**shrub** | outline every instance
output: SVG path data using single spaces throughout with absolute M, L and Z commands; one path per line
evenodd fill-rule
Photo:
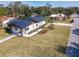
M 50 30 L 51 30 L 55 29 L 53 24 L 49 25 L 47 28 Z
M 48 31 L 44 29 L 45 30 L 43 30 L 38 33 L 43 34 L 44 34 Z

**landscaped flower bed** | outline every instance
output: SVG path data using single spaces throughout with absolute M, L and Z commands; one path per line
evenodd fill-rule
M 53 24 L 49 25 L 47 28 L 50 30 L 54 30 L 55 29 Z

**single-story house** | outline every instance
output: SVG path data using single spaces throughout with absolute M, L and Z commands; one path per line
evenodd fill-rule
M 41 16 L 33 16 L 35 17 L 30 17 L 26 19 L 22 20 L 16 20 L 15 22 L 15 20 L 11 22 L 8 23 L 8 28 L 14 33 L 18 35 L 24 36 L 28 35 L 32 33 L 45 24 L 45 21 L 43 17 Z
M 0 16 L 0 28 L 4 28 L 7 27 L 7 23 L 10 21 L 16 19 L 14 17 L 2 16 Z
M 49 16 L 50 19 L 59 20 L 63 20 L 67 17 L 66 16 L 65 14 L 53 14 Z

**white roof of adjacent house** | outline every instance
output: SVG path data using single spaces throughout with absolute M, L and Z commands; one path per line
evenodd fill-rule
M 53 14 L 48 17 L 53 17 L 60 16 L 60 15 L 64 17 L 66 15 L 62 14 Z
M 79 18 L 79 14 L 75 13 L 71 15 L 70 14 L 70 18 Z
M 50 17 L 56 17 L 57 15 L 58 14 L 54 14 L 50 15 Z
M 32 23 L 38 23 L 46 19 L 43 18 L 45 17 L 40 16 L 36 16 L 34 17 L 30 17 L 23 20 L 15 20 L 17 21 L 13 20 L 8 23 L 8 25 L 9 25 L 13 24 L 21 28 L 24 28 L 28 26 Z

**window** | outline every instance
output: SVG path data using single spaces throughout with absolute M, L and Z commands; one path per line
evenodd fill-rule
M 39 24 L 36 24 L 36 28 L 38 25 Z
M 26 29 L 29 30 L 29 28 Z

